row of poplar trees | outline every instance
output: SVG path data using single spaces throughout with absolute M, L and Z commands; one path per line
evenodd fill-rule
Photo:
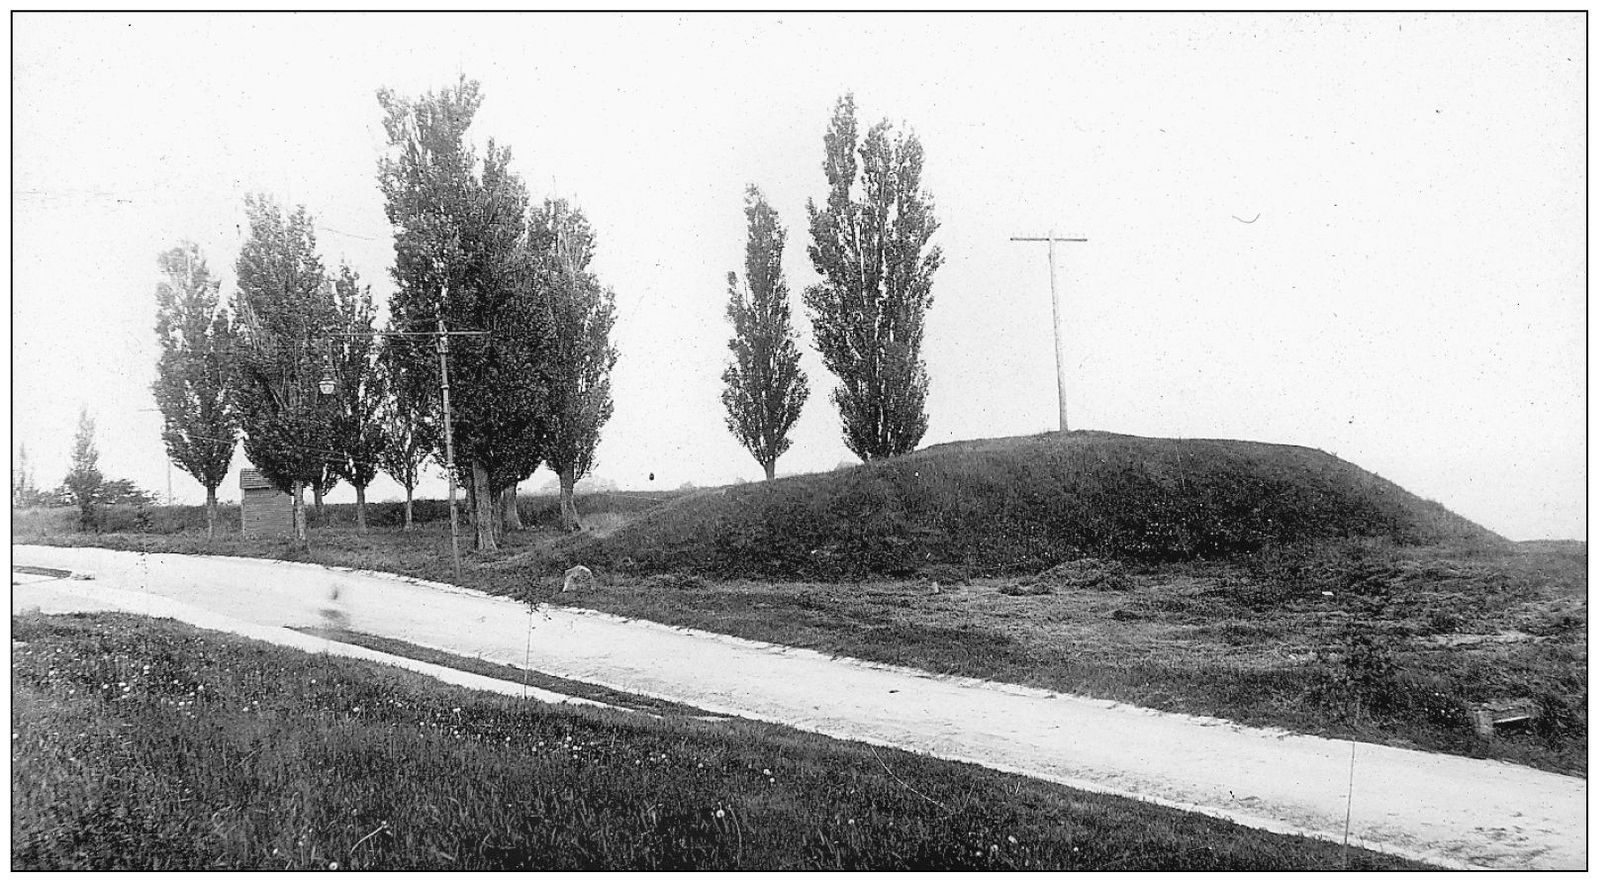
M 196 245 L 185 244 L 162 255 L 157 330 L 161 351 L 154 391 L 164 418 L 164 439 L 171 459 L 206 487 L 209 531 L 215 530 L 217 488 L 227 474 L 238 436 L 248 458 L 270 482 L 293 497 L 294 535 L 306 543 L 303 489 L 311 487 L 317 508 L 339 479 L 355 487 L 359 526 L 365 526 L 365 488 L 382 471 L 406 489 L 405 529 L 412 525 L 413 492 L 426 459 L 447 463 L 437 330 L 484 332 L 449 337 L 445 364 L 452 397 L 454 479 L 467 489 L 478 549 L 495 549 L 503 529 L 521 527 L 514 487 L 546 463 L 560 479 L 562 527 L 580 529 L 573 487 L 591 468 L 601 428 L 612 412 L 609 376 L 618 354 L 609 338 L 615 319 L 614 294 L 588 269 L 595 249 L 593 232 L 580 210 L 557 198 L 532 207 L 522 180 L 511 170 L 511 151 L 491 140 L 479 155 L 466 134 L 482 99 L 478 83 L 462 78 L 455 86 L 417 98 L 378 91 L 389 148 L 379 164 L 379 178 L 396 250 L 388 326 L 378 334 L 371 291 L 346 264 L 330 275 L 317 254 L 314 220 L 302 206 L 287 213 L 265 196 L 247 199 L 248 235 L 236 263 L 237 295 L 226 305 Z
M 863 461 L 900 455 L 915 450 L 929 423 L 924 409 L 929 379 L 921 355 L 925 317 L 932 304 L 931 282 L 942 261 L 940 250 L 926 244 L 937 229 L 932 196 L 919 185 L 925 154 L 916 136 L 909 132 L 895 132 L 887 119 L 869 128 L 859 145 L 854 98 L 848 93 L 838 101 L 824 138 L 828 198 L 821 208 L 809 200 L 809 259 L 822 280 L 804 290 L 816 347 L 838 383 L 831 397 L 839 412 L 845 445 Z M 786 236 L 778 215 L 754 185 L 746 191 L 747 242 L 745 276 L 728 273 L 728 317 L 734 328 L 722 397 L 729 428 L 772 479 L 809 392 L 790 322 L 789 292 L 781 268 Z

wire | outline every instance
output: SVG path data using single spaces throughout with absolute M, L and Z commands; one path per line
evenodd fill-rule
M 328 461 L 345 462 L 351 461 L 363 464 L 380 465 L 381 461 L 380 457 L 372 459 L 368 458 L 354 458 L 348 452 L 326 448 L 317 448 L 294 444 L 279 444 L 283 448 L 303 452 L 319 454 Z M 188 434 L 187 439 L 209 441 L 220 444 L 233 444 L 244 442 L 245 438 L 228 439 L 205 435 L 193 434 Z

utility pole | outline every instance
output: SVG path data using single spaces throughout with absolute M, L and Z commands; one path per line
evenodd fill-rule
M 452 416 L 450 401 L 449 377 L 447 364 L 448 344 L 448 335 L 444 321 L 439 314 L 437 325 L 437 351 L 440 367 L 440 383 L 446 446 L 449 510 L 451 525 L 451 543 L 456 577 L 461 576 L 461 562 L 458 538 L 458 523 L 455 484 L 456 476 L 454 462 Z
M 1048 257 L 1052 306 L 1059 413 L 1059 431 L 1064 432 L 1068 431 L 1066 396 L 1064 373 L 1062 366 L 1062 347 L 1060 333 L 1059 306 L 1054 245 L 1057 242 L 1086 242 L 1087 238 L 1056 237 L 1051 230 L 1045 237 L 1011 237 L 1010 241 L 1046 242 L 1048 247 Z
M 448 477 L 448 499 L 451 529 L 451 544 L 456 578 L 461 574 L 461 561 L 458 538 L 458 523 L 456 499 L 452 419 L 447 361 L 449 338 L 454 336 L 485 337 L 492 335 L 490 331 L 449 331 L 439 314 L 436 331 L 423 332 L 393 331 L 375 331 L 329 334 L 331 338 L 368 337 L 387 337 L 408 338 L 435 337 L 440 370 L 440 385 Z

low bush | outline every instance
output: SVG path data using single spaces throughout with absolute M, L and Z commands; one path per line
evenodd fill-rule
M 1028 593 L 1037 590 L 1044 593 L 1059 589 L 1110 591 L 1129 591 L 1135 588 L 1135 583 L 1119 562 L 1084 558 L 1061 563 L 1032 576 L 1022 578 L 1019 583 Z

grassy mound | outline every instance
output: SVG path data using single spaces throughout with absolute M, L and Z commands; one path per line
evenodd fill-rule
M 1143 562 L 1222 559 L 1267 548 L 1325 539 L 1375 537 L 1403 544 L 1469 540 L 1496 541 L 1497 536 L 1352 464 L 1312 448 L 1238 441 L 1157 439 L 1094 431 L 942 444 L 902 457 L 831 472 L 702 492 L 661 505 L 604 538 L 581 537 L 557 547 L 558 560 L 619 569 L 688 570 L 721 576 L 837 580 L 879 575 L 894 576 L 1038 572 L 1067 560 L 1097 556 Z

